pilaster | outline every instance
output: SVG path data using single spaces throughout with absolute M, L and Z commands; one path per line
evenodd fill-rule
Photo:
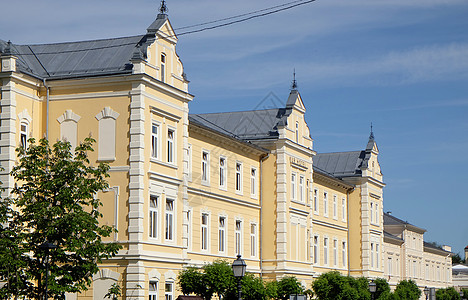
M 287 157 L 284 144 L 280 146 L 282 147 L 277 150 L 277 209 L 276 207 L 277 214 L 276 218 L 277 224 L 276 248 L 277 256 L 277 268 L 281 270 L 286 268 L 287 252 L 287 226 L 288 222 L 287 213 Z
M 0 109 L 1 107 L 0 122 L 0 132 L 1 136 L 0 153 L 0 166 L 4 169 L 0 171 L 0 180 L 3 184 L 1 185 L 6 189 L 3 193 L 3 197 L 8 196 L 14 186 L 14 180 L 9 174 L 15 163 L 15 158 L 16 156 L 15 149 L 17 145 L 16 140 L 16 107 L 15 82 L 9 78 L 5 78 L 2 83 L 1 88 Z

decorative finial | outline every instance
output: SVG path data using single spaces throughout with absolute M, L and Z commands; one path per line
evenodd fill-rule
M 12 54 L 12 44 L 10 40 L 7 43 L 7 45 L 5 49 L 4 50 L 4 54 L 8 54 L 6 55 Z
M 297 85 L 296 76 L 295 69 L 294 67 L 293 75 L 293 79 L 292 83 L 291 90 L 297 90 Z
M 165 0 L 162 0 L 161 3 L 160 10 L 159 8 L 160 14 L 167 14 L 168 10 L 168 8 L 167 8 Z
M 370 125 L 371 129 L 371 130 L 370 134 L 369 139 L 373 139 L 372 140 L 374 139 L 373 129 L 373 125 L 371 121 L 371 127 Z

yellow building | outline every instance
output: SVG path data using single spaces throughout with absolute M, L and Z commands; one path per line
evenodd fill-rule
M 381 277 L 388 273 L 384 266 L 387 244 L 384 233 L 383 190 L 384 185 L 378 161 L 379 152 L 372 132 L 365 150 L 346 152 L 317 154 L 313 149 L 313 141 L 305 119 L 306 108 L 294 83 L 285 107 L 239 112 L 189 115 L 189 104 L 195 97 L 188 92 L 188 82 L 176 50 L 177 38 L 165 11 L 162 7 L 160 13 L 144 34 L 138 36 L 100 40 L 38 45 L 15 45 L 0 40 L 1 124 L 0 164 L 5 169 L 0 175 L 7 194 L 14 183 L 8 174 L 15 162 L 15 149 L 30 137 L 69 140 L 73 146 L 90 135 L 97 140 L 96 151 L 90 157 L 96 163 L 103 161 L 110 163 L 110 188 L 99 195 L 103 202 L 103 223 L 115 226 L 119 232 L 109 239 L 118 242 L 124 247 L 116 257 L 103 263 L 89 290 L 79 295 L 81 299 L 102 299 L 112 283 L 118 282 L 123 288 L 123 299 L 174 299 L 179 293 L 175 283 L 178 272 L 184 267 L 191 265 L 199 266 L 216 259 L 233 260 L 238 253 L 247 261 L 249 271 L 271 279 L 293 274 L 307 287 L 321 273 L 333 270 L 354 276 Z M 66 295 L 71 300 L 78 295 Z

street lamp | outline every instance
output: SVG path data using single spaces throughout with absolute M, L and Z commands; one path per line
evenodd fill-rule
M 234 276 L 238 281 L 238 300 L 242 300 L 241 295 L 241 289 L 242 288 L 241 281 L 243 276 L 244 278 L 247 266 L 244 260 L 242 259 L 240 254 L 237 254 L 237 259 L 233 261 L 232 267 L 234 275 Z
M 45 257 L 46 271 L 45 286 L 45 290 L 44 299 L 47 300 L 48 298 L 48 283 L 49 263 L 49 251 L 56 248 L 57 246 L 49 242 L 45 242 L 40 245 L 39 244 L 39 249 L 45 252 L 46 256 Z
M 430 294 L 430 289 L 426 286 L 424 289 L 424 293 L 426 297 L 426 300 L 428 300 L 429 292 Z
M 465 299 L 463 297 L 464 293 L 463 290 L 461 290 L 459 291 L 460 299 L 464 300 L 462 299 Z
M 376 291 L 376 283 L 372 280 L 369 284 L 369 286 L 368 287 L 371 294 L 371 299 L 374 300 L 374 295 Z

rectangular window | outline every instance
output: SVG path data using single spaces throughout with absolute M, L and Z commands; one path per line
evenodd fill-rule
M 346 267 L 347 265 L 347 254 L 346 256 L 347 251 L 346 246 L 346 242 L 343 241 L 342 244 L 342 263 L 343 267 Z
M 166 282 L 165 285 L 165 300 L 173 300 L 173 282 Z
M 324 212 L 324 216 L 328 217 L 328 193 L 326 192 L 324 192 L 323 196 Z
M 251 224 L 250 240 L 251 242 L 251 256 L 254 257 L 255 257 L 257 253 L 256 249 L 257 245 L 257 233 L 256 224 Z
M 188 144 L 187 153 L 188 172 L 188 180 L 191 181 L 192 181 L 192 145 L 190 144 Z
M 341 202 L 342 210 L 342 221 L 346 221 L 346 213 L 347 215 L 346 208 L 346 202 L 345 198 L 342 198 L 342 204 Z
M 300 176 L 299 179 L 299 199 L 302 203 L 303 202 L 305 201 L 304 194 L 304 176 Z
M 208 245 L 209 245 L 208 241 L 209 237 L 208 232 L 208 227 L 209 215 L 205 213 L 202 214 L 201 223 L 201 246 L 202 250 L 208 250 Z
M 314 212 L 318 214 L 319 210 L 318 209 L 319 205 L 318 200 L 318 193 L 319 195 L 318 189 L 314 189 L 314 193 L 313 200 L 314 198 L 313 202 L 314 200 L 313 206 L 314 208 Z
M 219 187 L 225 189 L 226 187 L 226 160 L 224 157 L 220 157 L 219 162 Z
M 168 240 L 173 240 L 173 236 L 174 228 L 173 229 L 174 223 L 174 200 L 168 199 L 166 201 L 165 219 L 166 223 L 165 234 L 165 239 Z
M 242 164 L 238 162 L 236 164 L 236 175 L 235 184 L 236 192 L 242 193 Z
M 388 275 L 391 276 L 393 272 L 393 261 L 391 257 L 388 257 Z
M 256 187 L 257 177 L 256 170 L 255 168 L 251 168 L 251 196 L 254 197 L 256 196 L 257 192 L 256 193 L 257 188 Z
M 338 260 L 338 251 L 337 246 L 338 248 L 337 240 L 333 240 L 333 262 L 334 266 L 337 266 Z
M 324 265 L 328 265 L 328 238 L 324 238 L 324 251 L 323 255 L 324 259 Z
M 149 219 L 149 236 L 152 238 L 158 238 L 158 200 L 159 200 L 157 196 L 150 196 L 150 200 Z
M 186 212 L 187 224 L 187 236 L 186 234 L 187 240 L 187 246 L 190 251 L 192 247 L 192 212 L 193 211 L 189 210 Z
M 21 123 L 20 126 L 20 141 L 21 145 L 23 148 L 27 148 L 28 132 L 28 125 L 25 123 Z
M 236 254 L 241 254 L 242 250 L 242 221 L 238 220 L 236 220 L 235 227 L 235 248 Z
M 374 223 L 374 205 L 372 201 L 370 204 L 370 211 L 371 223 Z
M 314 264 L 318 264 L 319 260 L 319 238 L 318 236 L 314 236 L 313 241 L 313 250 L 314 260 Z
M 381 223 L 379 221 L 379 207 L 378 203 L 375 203 L 375 223 L 377 224 Z
M 371 250 L 370 248 L 371 254 L 371 268 L 375 267 L 374 266 L 374 243 L 371 243 Z
M 219 246 L 218 248 L 219 252 L 224 252 L 225 250 L 225 224 L 226 218 L 224 217 L 219 217 L 218 236 L 218 240 Z
M 159 129 L 158 125 L 153 123 L 152 126 L 151 147 L 152 145 L 151 152 L 151 157 L 157 159 L 159 158 Z
M 337 197 L 335 194 L 333 197 L 333 218 L 336 219 L 337 219 L 338 214 L 337 211 Z
M 376 247 L 375 250 L 376 256 L 375 254 L 376 258 L 376 268 L 379 269 L 380 267 L 380 263 L 379 259 L 380 261 L 379 257 L 380 259 L 379 250 L 379 244 L 376 244 L 375 247 Z
M 296 200 L 296 174 L 294 173 L 292 173 L 291 178 L 291 198 L 292 200 Z
M 158 300 L 158 296 L 157 291 L 158 293 L 158 283 L 154 281 L 150 281 L 149 284 L 149 300 Z
M 165 68 L 166 58 L 165 54 L 161 54 L 161 81 L 164 82 L 165 82 L 165 72 L 166 74 Z
M 175 133 L 174 130 L 170 129 L 168 130 L 167 143 L 167 162 L 170 163 L 174 163 L 174 138 Z
M 205 151 L 203 151 L 202 154 L 202 183 L 209 184 L 209 153 Z
M 295 130 L 296 143 L 300 142 L 299 141 L 299 124 L 300 123 L 296 122 L 296 132 Z

